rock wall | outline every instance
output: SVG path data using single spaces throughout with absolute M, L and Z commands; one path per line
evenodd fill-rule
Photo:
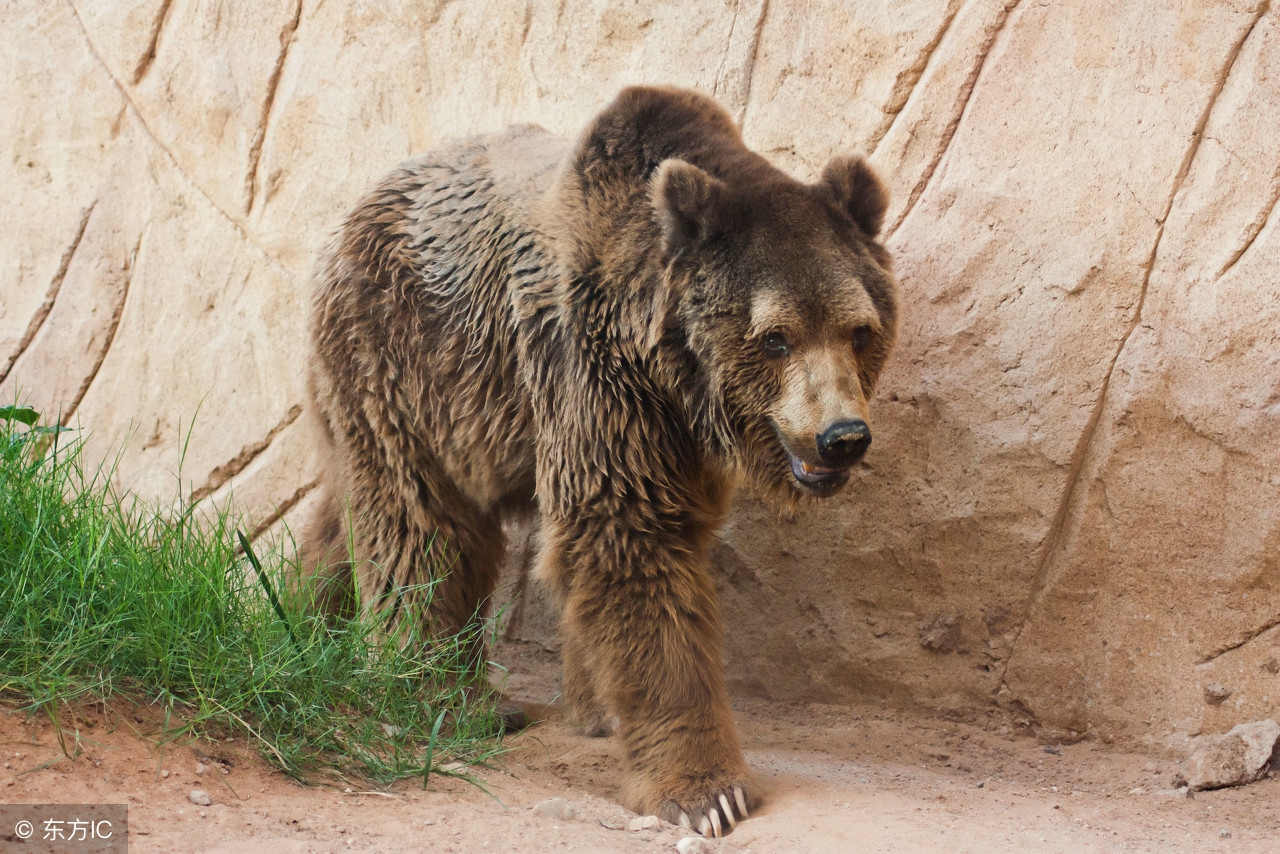
M 396 162 L 444 139 L 528 121 L 571 134 L 624 83 L 669 82 L 710 91 L 741 119 L 749 143 L 805 179 L 835 151 L 867 151 L 893 188 L 888 234 L 905 292 L 904 334 L 874 407 L 877 443 L 849 495 L 786 521 L 743 499 L 715 553 L 728 624 L 726 654 L 736 690 L 783 699 L 883 698 L 970 713 L 997 702 L 1056 735 L 1091 734 L 1159 744 L 1275 715 L 1280 703 L 1280 386 L 1280 13 L 1266 0 L 1066 0 L 1049 4 L 1001 0 L 626 2 L 619 1 L 322 3 L 311 0 L 54 0 L 0 6 L 4 199 L 0 259 L 0 398 L 20 397 L 89 431 L 94 454 L 119 453 L 117 481 L 139 493 L 234 501 L 263 525 L 305 514 L 315 471 L 302 412 L 308 267 L 356 194 Z

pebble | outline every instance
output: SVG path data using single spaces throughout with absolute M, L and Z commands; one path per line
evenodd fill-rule
M 167 769 L 163 769 L 160 773 L 162 778 L 167 779 L 170 775 L 170 771 Z
M 202 762 L 197 762 L 195 769 L 195 773 L 199 776 L 203 776 L 209 770 L 209 766 Z
M 1194 799 L 1194 793 L 1187 785 L 1183 785 L 1173 789 L 1161 789 L 1155 793 L 1162 796 L 1171 796 L 1177 798 Z
M 1192 790 L 1212 789 L 1248 784 L 1265 776 L 1271 756 L 1280 740 L 1280 724 L 1271 719 L 1237 725 L 1224 735 L 1203 737 L 1188 762 L 1185 772 L 1186 781 Z
M 676 849 L 679 854 L 712 854 L 718 850 L 713 843 L 701 836 L 691 836 L 683 838 L 676 843 Z
M 628 828 L 633 831 L 655 830 L 660 829 L 662 822 L 657 816 L 651 815 L 638 817 L 631 820 Z
M 1233 689 L 1219 683 L 1210 683 L 1204 687 L 1204 693 L 1205 701 L 1212 705 L 1217 705 L 1222 703 L 1233 694 Z
M 578 802 L 567 800 L 563 798 L 554 798 L 537 804 L 531 809 L 536 813 L 548 818 L 564 821 L 582 821 L 587 820 L 586 813 Z
M 211 806 L 211 799 L 207 792 L 199 789 L 193 789 L 189 795 L 189 800 L 194 804 L 202 806 Z

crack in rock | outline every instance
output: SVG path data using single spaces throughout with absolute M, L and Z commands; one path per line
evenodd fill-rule
M 891 227 L 886 230 L 886 240 L 892 237 L 907 218 L 930 184 L 939 166 L 947 154 L 968 110 L 974 93 L 997 41 L 1022 0 L 1006 0 L 998 19 L 980 48 L 978 61 L 961 87 L 957 96 L 958 108 L 943 134 L 944 138 L 938 152 L 930 161 L 921 177 L 909 195 L 905 206 Z
M 745 82 L 742 111 L 738 119 L 739 127 L 743 126 L 753 87 L 756 66 L 762 41 L 762 34 L 769 10 L 769 0 L 763 0 L 760 13 L 753 32 L 751 47 L 747 65 L 744 72 Z
M 924 48 L 916 62 L 899 74 L 884 108 L 886 116 L 879 127 L 868 136 L 868 145 L 873 159 L 882 142 L 892 131 L 898 120 L 915 94 L 918 86 L 937 51 L 950 32 L 953 24 L 960 12 L 958 5 L 945 19 L 932 41 Z
M 274 268 L 292 282 L 297 279 L 288 267 L 259 244 L 250 233 L 243 223 L 221 208 L 203 188 L 183 167 L 176 155 L 159 139 L 146 122 L 144 115 L 132 98 L 128 90 L 115 76 L 99 52 L 82 20 L 78 9 L 72 0 L 66 0 L 75 18 L 90 53 L 116 89 L 152 143 L 162 153 L 185 182 L 215 211 L 233 227 L 243 240 Z
M 712 88 L 712 94 L 716 97 L 721 97 L 725 82 L 725 69 L 732 47 L 733 35 L 736 30 L 741 6 L 741 0 L 735 0 L 725 51 L 718 68 Z
M 93 383 L 113 346 L 127 303 L 141 250 L 150 229 L 145 226 L 128 258 L 128 272 L 119 298 L 113 309 L 104 344 L 100 350 L 90 371 L 83 381 L 69 406 L 64 412 L 59 422 L 61 426 L 68 426 Z
M 135 68 L 132 82 L 135 86 L 139 84 L 148 72 L 156 58 L 161 35 L 167 21 L 174 0 L 164 0 L 155 22 L 147 50 L 139 60 Z
M 1269 0 L 1261 4 L 1252 22 L 1233 47 L 1229 55 L 1192 133 L 1191 140 L 1172 182 L 1172 190 L 1157 225 L 1155 240 L 1146 263 L 1137 301 L 1132 317 L 1109 363 L 1091 413 L 1073 452 L 1061 501 L 1045 540 L 1031 594 L 1028 598 L 1017 633 L 1010 645 L 1011 651 L 1016 648 L 1032 612 L 1055 585 L 1061 573 L 1054 570 L 1055 558 L 1059 555 L 1072 519 L 1080 514 L 1077 505 L 1086 462 L 1090 457 L 1100 421 L 1105 408 L 1115 367 L 1140 323 L 1153 271 L 1158 258 L 1166 223 L 1202 143 L 1212 112 L 1243 47 L 1270 5 Z M 1003 686 L 1012 657 L 1012 653 L 999 680 Z
M 294 404 L 280 421 L 268 433 L 262 440 L 243 446 L 240 452 L 230 460 L 212 470 L 205 484 L 191 493 L 190 501 L 194 503 L 207 498 L 232 478 L 239 474 L 259 456 L 268 449 L 281 432 L 296 421 L 303 411 L 301 404 Z
M 1228 653 L 1245 646 L 1270 631 L 1280 626 L 1280 618 L 1277 618 L 1236 640 L 1216 649 L 1201 660 L 1198 664 L 1203 665 L 1209 664 Z
M 712 94 L 728 106 L 737 101 L 735 120 L 741 130 L 750 100 L 756 64 L 760 49 L 762 32 L 768 12 L 769 0 L 762 0 L 750 35 L 745 47 L 745 62 L 730 73 L 726 73 L 726 67 L 734 50 L 740 25 L 741 2 L 735 3 L 724 55 L 721 60 L 712 87 Z
M 14 352 L 0 371 L 0 383 L 6 379 L 13 367 L 25 352 L 41 329 L 53 309 L 70 265 L 84 235 L 90 218 L 97 204 L 97 199 L 84 210 L 74 238 L 62 258 L 48 289 L 44 300 L 35 313 Z
M 262 111 L 249 152 L 249 163 L 246 178 L 246 201 L 245 212 L 247 216 L 251 213 L 256 199 L 259 182 L 258 174 L 262 148 L 264 144 L 280 81 L 290 49 L 294 42 L 303 11 L 302 0 L 297 0 L 293 17 L 284 27 L 279 37 L 281 49 L 271 75 L 268 80 L 267 91 Z
M 273 512 L 253 528 L 247 537 L 251 542 L 255 541 L 271 527 L 302 501 L 305 497 L 319 486 L 319 480 L 313 480 L 301 486 L 287 499 L 274 507 Z
M 1219 279 L 1233 268 L 1250 249 L 1259 235 L 1264 231 L 1269 224 L 1273 213 L 1280 199 L 1280 171 L 1273 180 L 1272 194 L 1266 207 L 1250 226 L 1250 232 L 1241 246 L 1216 274 L 1215 279 Z

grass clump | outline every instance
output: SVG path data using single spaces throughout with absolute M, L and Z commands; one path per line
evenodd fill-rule
M 234 520 L 224 511 L 199 519 L 193 506 L 162 507 L 114 494 L 102 469 L 86 477 L 79 440 L 66 441 L 59 428 L 36 426 L 36 413 L 22 407 L 0 407 L 0 699 L 57 718 L 68 702 L 126 699 L 159 707 L 165 720 L 159 740 L 243 732 L 286 773 L 303 779 L 318 770 L 380 783 L 438 773 L 467 777 L 466 766 L 485 762 L 499 753 L 500 722 L 484 677 L 467 664 L 477 636 L 430 641 L 410 636 L 385 637 L 368 618 L 321 617 L 295 606 L 290 561 L 276 555 L 260 565 L 251 548 L 238 550 Z

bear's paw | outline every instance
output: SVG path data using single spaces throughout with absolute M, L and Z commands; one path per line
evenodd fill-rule
M 665 801 L 656 814 L 668 822 L 692 829 L 707 837 L 722 837 L 731 832 L 739 821 L 748 818 L 755 801 L 744 782 L 736 782 L 700 792 L 693 791 Z

